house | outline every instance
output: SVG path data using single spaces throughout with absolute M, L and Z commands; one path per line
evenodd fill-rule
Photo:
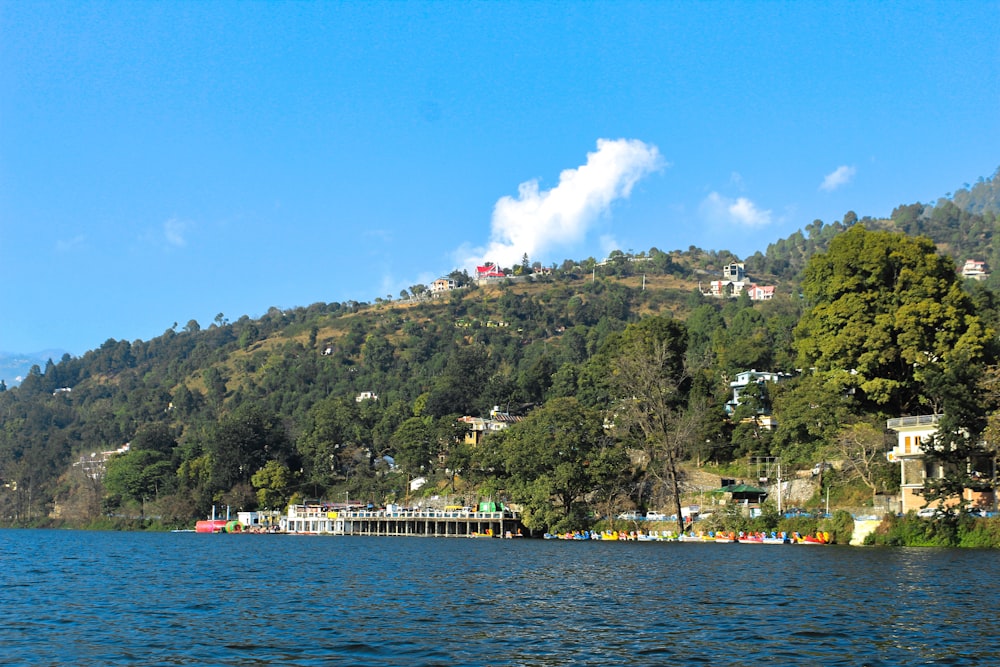
M 718 280 L 709 282 L 709 295 L 718 298 L 722 298 L 735 297 L 742 293 L 746 283 L 740 281 Z
M 740 262 L 733 262 L 723 267 L 723 276 L 724 280 L 736 282 L 741 282 L 745 280 L 746 276 L 744 263 Z
M 760 286 L 755 284 L 751 284 L 748 290 L 749 298 L 754 301 L 764 301 L 773 299 L 775 292 L 775 286 Z
M 459 418 L 458 422 L 466 424 L 468 429 L 464 439 L 465 444 L 476 447 L 487 433 L 506 429 L 512 424 L 521 421 L 524 417 L 511 415 L 506 412 L 501 412 L 498 405 L 493 407 L 488 418 L 465 416 Z
M 777 383 L 787 378 L 788 374 L 763 371 L 753 369 L 739 373 L 734 381 L 730 382 L 732 397 L 725 405 L 725 409 L 728 415 L 732 415 L 741 402 L 741 396 L 748 386 L 755 384 L 762 384 L 770 382 Z M 756 420 L 761 427 L 767 430 L 772 430 L 776 427 L 776 423 L 768 410 L 757 415 Z
M 717 298 L 736 298 L 746 290 L 751 300 L 762 301 L 773 299 L 775 292 L 774 286 L 764 286 L 749 282 L 745 270 L 745 265 L 740 262 L 733 262 L 723 267 L 723 280 L 710 281 L 707 293 L 702 289 L 703 294 Z
M 501 279 L 506 277 L 506 275 L 502 269 L 494 264 L 488 263 L 485 265 L 476 267 L 476 280 Z
M 237 512 L 237 520 L 245 529 L 255 533 L 262 532 L 275 532 L 279 529 L 281 517 L 281 513 L 277 511 L 269 511 L 243 511 Z
M 893 418 L 887 421 L 887 429 L 897 432 L 897 444 L 886 456 L 891 463 L 900 463 L 901 511 L 904 513 L 921 509 L 926 504 L 922 494 L 926 480 L 943 478 L 945 472 L 938 461 L 925 457 L 926 447 L 932 442 L 942 415 L 937 414 Z M 994 504 L 994 494 L 977 492 L 967 489 L 963 492 L 963 500 L 968 501 L 973 507 L 993 509 Z M 983 462 L 970 462 L 971 465 Z
M 740 372 L 734 381 L 730 382 L 730 386 L 733 393 L 731 400 L 726 405 L 726 411 L 731 414 L 740 403 L 740 397 L 743 391 L 751 384 L 759 384 L 767 382 L 777 383 L 787 378 L 788 374 L 763 371 L 752 370 Z
M 989 277 L 989 275 L 986 270 L 985 262 L 972 259 L 967 259 L 961 271 L 962 276 L 967 279 L 971 279 L 980 281 L 985 280 Z
M 378 401 L 378 395 L 373 392 L 369 391 L 363 391 L 356 396 L 355 401 L 359 403 L 366 400 Z
M 446 278 L 440 278 L 432 282 L 430 289 L 432 296 L 456 289 L 457 285 L 455 280 Z

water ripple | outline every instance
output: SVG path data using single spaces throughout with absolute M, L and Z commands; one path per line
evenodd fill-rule
M 576 665 L 749 664 L 760 662 L 807 665 L 996 664 L 1000 661 L 1000 625 L 994 614 L 1000 555 L 990 551 L 767 548 L 756 545 L 596 543 L 408 538 L 316 538 L 0 530 L 4 566 L 0 571 L 0 664 L 35 665 Z

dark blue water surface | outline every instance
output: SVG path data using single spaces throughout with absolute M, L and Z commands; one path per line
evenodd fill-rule
M 750 665 L 759 663 L 817 665 L 1000 665 L 1000 553 L 988 551 L 719 544 L 583 542 L 442 538 L 388 538 L 222 535 L 0 530 L 0 665 Z

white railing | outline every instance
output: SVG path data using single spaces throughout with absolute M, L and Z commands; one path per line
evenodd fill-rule
M 940 413 L 931 415 L 923 415 L 895 418 L 887 420 L 887 428 L 892 429 L 903 427 L 921 426 L 934 425 L 938 423 L 941 417 Z

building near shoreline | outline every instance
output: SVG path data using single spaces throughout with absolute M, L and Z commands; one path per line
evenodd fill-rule
M 923 491 L 928 479 L 943 479 L 946 472 L 937 460 L 927 456 L 927 449 L 932 445 L 942 414 L 931 414 L 896 418 L 887 420 L 887 428 L 897 433 L 897 444 L 887 455 L 888 461 L 900 464 L 901 510 L 904 514 L 910 511 L 916 511 L 926 506 Z M 991 510 L 995 508 L 995 492 L 980 492 L 964 489 L 961 499 L 956 498 L 945 504 L 950 505 L 962 500 L 974 508 Z M 968 461 L 971 470 L 983 469 L 982 475 L 993 475 L 995 471 L 987 470 L 985 466 L 992 465 L 987 461 Z

